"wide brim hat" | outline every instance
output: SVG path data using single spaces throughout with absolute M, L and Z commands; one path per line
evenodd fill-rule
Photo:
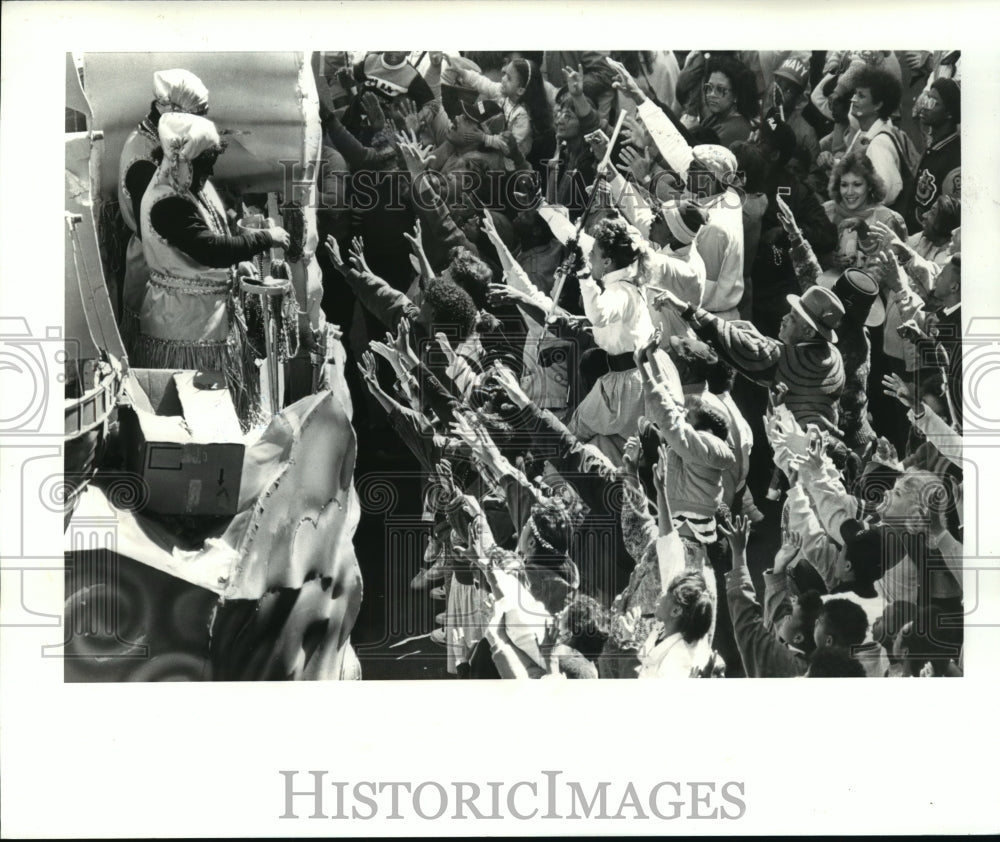
M 829 270 L 820 275 L 819 283 L 834 293 L 845 307 L 845 317 L 854 317 L 854 311 L 865 312 L 864 327 L 877 327 L 884 323 L 886 314 L 885 307 L 880 295 L 877 282 L 867 273 L 860 269 L 849 268 L 843 271 Z
M 840 324 L 845 314 L 844 307 L 837 296 L 830 290 L 823 286 L 812 286 L 801 296 L 791 294 L 786 296 L 786 299 L 796 313 L 826 341 L 834 343 L 838 342 L 835 330 Z

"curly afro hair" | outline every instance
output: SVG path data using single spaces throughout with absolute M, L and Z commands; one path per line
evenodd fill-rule
M 622 217 L 602 219 L 592 230 L 591 234 L 604 255 L 610 257 L 616 268 L 620 269 L 629 266 L 639 257 L 639 253 L 628 231 L 628 224 Z
M 452 248 L 449 254 L 449 268 L 452 281 L 471 296 L 477 307 L 481 309 L 486 306 L 488 285 L 493 279 L 493 274 L 489 266 L 464 246 L 457 246 Z
M 463 339 L 471 335 L 476 323 L 477 309 L 472 297 L 455 283 L 438 279 L 430 282 L 425 289 L 423 301 L 432 309 L 432 319 L 435 332 L 442 327 L 457 326 Z

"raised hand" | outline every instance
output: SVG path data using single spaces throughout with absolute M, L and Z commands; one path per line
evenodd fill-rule
M 517 378 L 510 369 L 498 362 L 496 362 L 491 370 L 491 373 L 494 379 L 504 390 L 514 404 L 521 408 L 525 407 L 530 403 L 530 399 L 523 390 Z
M 874 455 L 872 461 L 890 468 L 897 470 L 902 471 L 903 467 L 899 459 L 898 454 L 893 444 L 884 437 L 879 437 Z
M 614 70 L 616 77 L 612 83 L 614 88 L 621 91 L 624 95 L 636 102 L 640 103 L 645 100 L 645 95 L 635 80 L 627 70 L 623 64 L 609 57 L 606 57 L 607 64 Z
M 684 311 L 689 305 L 672 292 L 668 290 L 664 290 L 657 295 L 653 301 L 653 306 L 658 309 L 662 309 L 666 307 L 671 307 L 680 312 Z
M 915 343 L 920 340 L 926 340 L 930 339 L 929 335 L 919 327 L 913 318 L 903 323 L 897 327 L 897 332 L 900 337 L 910 342 Z
M 437 332 L 434 336 L 436 342 L 448 361 L 449 366 L 453 365 L 457 359 L 457 355 L 452 347 L 450 342 L 446 335 L 442 332 Z
M 633 637 L 638 626 L 639 621 L 641 617 L 641 608 L 638 606 L 634 606 L 626 612 L 619 616 L 619 621 L 628 638 Z
M 627 146 L 622 148 L 619 158 L 619 163 L 621 167 L 630 171 L 636 180 L 641 182 L 649 175 L 651 168 L 651 163 L 646 159 L 644 155 L 632 148 Z
M 373 92 L 369 91 L 362 95 L 361 99 L 363 108 L 371 126 L 377 130 L 384 128 L 386 120 L 379 97 Z
M 336 71 L 336 79 L 344 91 L 347 92 L 356 85 L 356 81 L 353 74 L 353 69 L 344 67 Z
M 377 378 L 377 364 L 374 354 L 370 351 L 365 351 L 362 355 L 362 360 L 358 363 L 358 367 L 366 383 L 372 391 L 380 389 Z
M 409 319 L 405 318 L 401 318 L 398 324 L 398 329 L 394 343 L 396 351 L 402 361 L 408 364 L 411 369 L 419 366 L 420 361 L 410 341 L 411 327 Z
M 661 443 L 658 448 L 658 460 L 654 468 L 654 475 L 659 488 L 663 490 L 664 494 L 666 493 L 666 486 L 667 470 L 669 449 L 665 443 Z
M 495 242 L 501 239 L 496 228 L 491 212 L 488 208 L 484 208 L 481 230 L 483 231 L 491 241 Z
M 633 476 L 637 475 L 638 468 L 642 453 L 642 448 L 640 440 L 638 436 L 634 435 L 628 438 L 625 443 L 622 456 L 623 469 L 629 474 Z
M 903 242 L 892 228 L 883 222 L 876 221 L 869 223 L 869 228 L 870 236 L 877 238 L 882 248 L 891 248 L 895 246 L 902 246 Z
M 397 117 L 404 125 L 406 129 L 413 135 L 415 143 L 417 134 L 422 125 L 422 120 L 418 111 L 414 103 L 407 97 L 403 96 L 398 99 L 394 110 Z
M 563 70 L 569 95 L 574 98 L 582 97 L 584 95 L 583 82 L 584 72 L 581 64 L 577 69 L 566 67 Z
M 415 143 L 403 142 L 399 144 L 399 149 L 405 165 L 411 176 L 415 178 L 429 168 L 432 151 L 429 146 L 421 146 Z
M 420 220 L 416 219 L 414 227 L 414 233 L 403 232 L 403 236 L 408 242 L 414 254 L 418 254 L 423 251 L 422 238 L 422 228 Z
M 339 245 L 333 235 L 327 235 L 324 244 L 332 263 L 337 271 L 342 273 L 346 267 L 340 251 Z
M 626 115 L 621 134 L 622 139 L 627 141 L 637 148 L 645 150 L 653 144 L 652 138 L 642 121 L 634 115 Z
M 784 572 L 787 568 L 788 564 L 797 556 L 801 549 L 803 538 L 802 533 L 797 531 L 789 532 L 783 530 L 782 539 L 782 543 L 776 554 L 773 567 L 773 573 L 779 573 Z
M 369 275 L 373 274 L 364 257 L 364 243 L 362 238 L 355 236 L 352 240 L 349 252 L 349 257 L 352 267 L 360 273 Z
M 914 405 L 914 396 L 911 388 L 898 374 L 893 373 L 883 376 L 882 382 L 883 388 L 883 393 L 887 396 L 895 398 L 907 408 L 912 408 Z
M 780 195 L 775 196 L 777 208 L 777 217 L 780 224 L 787 234 L 792 235 L 798 232 L 798 227 L 791 209 Z
M 735 565 L 737 559 L 745 561 L 747 547 L 751 525 L 750 519 L 745 516 L 738 516 L 733 520 L 728 520 L 724 526 L 720 524 L 718 528 L 721 533 L 726 536 L 732 550 Z
M 882 248 L 870 257 L 865 268 L 879 284 L 892 291 L 898 291 L 902 289 L 903 284 L 899 271 L 899 266 L 894 252 L 889 248 Z
M 487 298 L 490 306 L 498 306 L 509 303 L 518 304 L 530 299 L 522 292 L 502 283 L 489 283 L 487 291 Z
M 589 145 L 596 159 L 600 161 L 604 159 L 607 153 L 610 140 L 603 130 L 599 129 L 584 136 L 584 138 Z
M 654 352 L 659 345 L 662 337 L 662 333 L 660 329 L 656 329 L 645 343 L 636 349 L 634 353 L 634 358 L 638 369 L 642 370 L 643 365 L 651 354 Z
M 376 340 L 370 340 L 369 345 L 370 350 L 384 359 L 391 365 L 399 377 L 404 370 L 393 343 Z

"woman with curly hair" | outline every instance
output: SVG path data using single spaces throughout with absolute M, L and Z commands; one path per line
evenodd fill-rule
M 587 263 L 578 274 L 585 314 L 592 324 L 595 343 L 606 352 L 609 371 L 600 378 L 579 405 L 568 426 L 573 433 L 584 442 L 590 441 L 614 461 L 620 461 L 626 439 L 638 430 L 638 420 L 643 410 L 643 390 L 633 353 L 648 342 L 654 330 L 642 283 L 641 250 L 622 218 L 603 219 L 593 230 L 594 243 Z
M 829 219 L 838 229 L 838 250 L 827 262 L 837 270 L 852 267 L 865 269 L 879 246 L 878 238 L 869 235 L 868 227 L 873 223 L 879 222 L 889 225 L 902 238 L 906 237 L 905 223 L 900 215 L 883 204 L 886 194 L 885 184 L 875 170 L 871 161 L 862 150 L 846 154 L 833 168 L 829 185 L 830 200 L 823 205 Z
M 707 63 L 702 91 L 703 95 L 701 127 L 713 130 L 718 136 L 720 144 L 729 148 L 736 142 L 748 140 L 752 131 L 751 121 L 759 115 L 759 105 L 755 81 L 751 71 L 734 59 L 722 56 L 713 56 Z

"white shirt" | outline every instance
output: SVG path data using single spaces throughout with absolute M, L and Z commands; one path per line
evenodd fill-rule
M 668 290 L 684 301 L 696 307 L 701 305 L 705 284 L 706 274 L 704 262 L 692 243 L 678 251 L 674 251 L 665 246 L 658 251 L 651 252 L 649 262 L 649 283 L 653 286 Z M 694 336 L 690 326 L 672 306 L 654 310 L 651 303 L 657 294 L 656 290 L 649 289 L 647 294 L 653 326 L 660 328 L 666 336 Z
M 703 668 L 711 655 L 711 650 L 705 637 L 691 644 L 685 642 L 680 633 L 672 634 L 657 643 L 658 630 L 654 628 L 638 653 L 640 665 L 637 669 L 638 678 L 690 678 L 693 668 Z
M 580 282 L 585 314 L 593 326 L 593 333 L 596 344 L 611 355 L 631 353 L 648 341 L 654 331 L 645 297 L 636 285 L 637 265 L 632 265 L 605 275 L 603 279 L 604 287 L 603 291 L 593 278 L 583 278 Z
M 883 133 L 892 128 L 891 121 L 877 119 L 867 131 L 858 130 L 848 141 L 847 152 L 863 150 L 871 162 L 877 174 L 882 178 L 886 188 L 885 206 L 895 202 L 903 186 L 900 170 L 900 163 L 893 140 Z
M 722 318 L 738 318 L 737 308 L 743 295 L 744 287 L 743 269 L 744 251 L 742 200 L 739 194 L 731 189 L 700 204 L 708 214 L 708 222 L 699 231 L 693 244 L 704 261 L 706 272 L 705 289 L 701 306 L 708 311 Z

